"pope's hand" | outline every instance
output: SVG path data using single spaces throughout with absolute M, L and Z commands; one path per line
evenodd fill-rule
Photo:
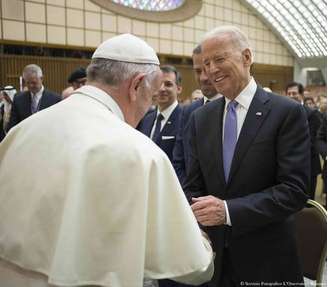
M 206 196 L 195 198 L 191 198 L 193 203 L 191 206 L 193 212 L 198 222 L 204 226 L 209 226 L 222 225 L 226 223 L 225 206 L 223 200 L 210 195 L 211 196 Z

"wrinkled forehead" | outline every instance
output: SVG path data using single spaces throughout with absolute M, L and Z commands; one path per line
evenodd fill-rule
M 231 35 L 224 33 L 226 34 L 222 34 L 214 35 L 204 40 L 202 44 L 202 53 L 207 52 L 208 52 L 208 49 L 212 49 L 215 48 L 217 49 L 221 47 L 229 46 L 235 44 Z

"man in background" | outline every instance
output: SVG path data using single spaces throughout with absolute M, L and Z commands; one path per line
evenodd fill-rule
M 81 67 L 79 67 L 79 68 L 72 72 L 68 79 L 68 83 L 72 85 L 73 89 L 75 90 L 85 85 L 87 80 L 86 75 L 87 77 L 85 68 Z
M 63 90 L 62 93 L 62 98 L 65 99 L 70 96 L 73 92 L 75 90 L 85 85 L 87 79 L 86 78 L 86 72 L 85 68 L 81 67 L 78 68 L 72 72 L 68 78 L 68 82 L 70 85 L 70 86 Z
M 41 110 L 49 107 L 61 101 L 61 96 L 51 91 L 44 88 L 43 83 L 43 73 L 41 69 L 38 65 L 32 64 L 26 66 L 23 71 L 23 78 L 28 91 L 17 93 L 15 97 L 12 105 L 12 109 L 10 119 L 8 126 L 8 130 L 22 121 L 33 114 Z
M 180 73 L 172 66 L 162 66 L 161 70 L 163 74 L 161 86 L 157 94 L 157 101 L 158 109 L 154 110 L 146 115 L 139 124 L 137 129 L 152 139 L 167 155 L 172 162 L 173 155 L 172 154 L 178 131 L 180 118 L 181 108 L 178 104 L 178 95 L 182 92 L 181 79 Z
M 319 154 L 316 147 L 316 142 L 317 134 L 321 124 L 322 117 L 319 111 L 310 107 L 305 105 L 304 98 L 304 88 L 302 84 L 297 82 L 290 82 L 286 87 L 286 95 L 292 99 L 302 104 L 306 112 L 307 116 L 307 120 L 309 128 L 310 133 L 311 147 L 311 161 L 310 172 L 311 178 L 310 185 L 308 189 L 308 194 L 311 199 L 315 199 L 315 194 L 317 182 L 317 177 L 321 172 L 321 168 Z
M 14 127 L 0 146 L 0 234 L 5 235 L 0 237 L 0 281 L 2 286 L 101 286 L 142 287 L 144 278 L 152 279 L 169 278 L 181 282 L 195 285 L 209 280 L 213 274 L 212 251 L 208 241 L 203 237 L 181 188 L 170 162 L 161 149 L 134 128 L 150 107 L 153 94 L 161 87 L 162 79 L 158 57 L 153 49 L 141 39 L 129 34 L 123 34 L 107 40 L 97 48 L 87 69 L 87 83 L 66 100 L 31 117 Z
M 191 104 L 187 106 L 183 107 L 181 114 L 180 125 L 178 134 L 173 153 L 173 164 L 181 185 L 184 181 L 189 168 L 190 154 L 190 132 L 189 128 L 190 126 L 189 119 L 192 112 L 201 107 L 207 103 L 220 97 L 217 92 L 215 88 L 210 81 L 203 68 L 201 49 L 199 44 L 193 51 L 192 60 L 193 58 L 193 67 L 194 75 L 203 97 L 195 101 Z

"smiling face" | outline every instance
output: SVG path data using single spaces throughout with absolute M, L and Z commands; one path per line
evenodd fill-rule
M 178 94 L 180 94 L 182 89 L 181 88 L 176 82 L 176 76 L 174 72 L 170 72 L 168 73 L 163 72 L 162 81 L 161 87 L 160 88 L 158 92 L 158 96 L 157 101 L 159 108 L 162 111 L 169 107 L 173 102 L 177 100 Z
M 230 34 L 226 33 L 209 38 L 203 42 L 202 47 L 203 61 L 206 73 L 214 86 L 217 92 L 231 100 L 238 96 L 240 92 L 244 89 L 250 80 L 250 67 L 252 63 L 252 57 L 250 49 L 247 48 L 243 50 L 239 47 Z

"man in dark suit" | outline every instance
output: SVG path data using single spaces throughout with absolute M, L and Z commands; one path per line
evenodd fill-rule
M 61 101 L 61 96 L 55 93 L 44 88 L 42 84 L 43 74 L 41 68 L 34 64 L 32 64 L 25 67 L 23 71 L 23 77 L 25 84 L 27 88 L 27 91 L 16 94 L 13 102 L 10 119 L 8 126 L 8 131 L 14 126 L 20 122 L 38 111 L 46 108 Z
M 184 182 L 188 168 L 190 153 L 190 136 L 189 121 L 191 113 L 200 107 L 202 107 L 206 102 L 214 100 L 220 97 L 204 71 L 202 63 L 201 48 L 199 44 L 193 51 L 192 60 L 193 58 L 193 68 L 195 79 L 198 84 L 203 95 L 203 98 L 197 100 L 186 106 L 182 108 L 179 131 L 177 137 L 173 152 L 173 165 L 177 175 L 181 184 Z
M 319 154 L 316 147 L 316 140 L 317 134 L 321 124 L 322 118 L 321 113 L 317 110 L 304 105 L 304 88 L 302 84 L 297 82 L 290 82 L 286 87 L 286 95 L 296 101 L 302 104 L 305 110 L 307 115 L 307 119 L 309 127 L 311 144 L 311 156 L 310 179 L 310 185 L 308 189 L 308 194 L 311 199 L 315 199 L 315 193 L 317 181 L 317 177 L 321 172 L 321 168 Z
M 249 284 L 278 283 L 282 285 L 290 282 L 298 284 L 303 282 L 302 271 L 298 260 L 296 242 L 294 236 L 294 222 L 293 214 L 302 208 L 307 200 L 306 189 L 309 182 L 310 144 L 305 112 L 301 105 L 285 97 L 266 92 L 258 86 L 250 74 L 250 67 L 253 61 L 251 49 L 247 37 L 237 28 L 229 26 L 222 26 L 211 31 L 206 35 L 202 43 L 202 53 L 205 70 L 216 89 L 223 97 L 206 105 L 191 115 L 191 163 L 184 187 L 187 196 L 191 203 L 191 207 L 198 222 L 208 232 L 216 254 L 214 275 L 209 286 L 239 286 Z
M 162 66 L 161 70 L 163 74 L 161 87 L 157 95 L 157 100 L 158 108 L 146 114 L 146 115 L 138 125 L 137 129 L 153 140 L 167 155 L 172 162 L 173 149 L 178 131 L 180 118 L 181 108 L 178 104 L 177 98 L 182 90 L 180 73 L 172 66 Z

